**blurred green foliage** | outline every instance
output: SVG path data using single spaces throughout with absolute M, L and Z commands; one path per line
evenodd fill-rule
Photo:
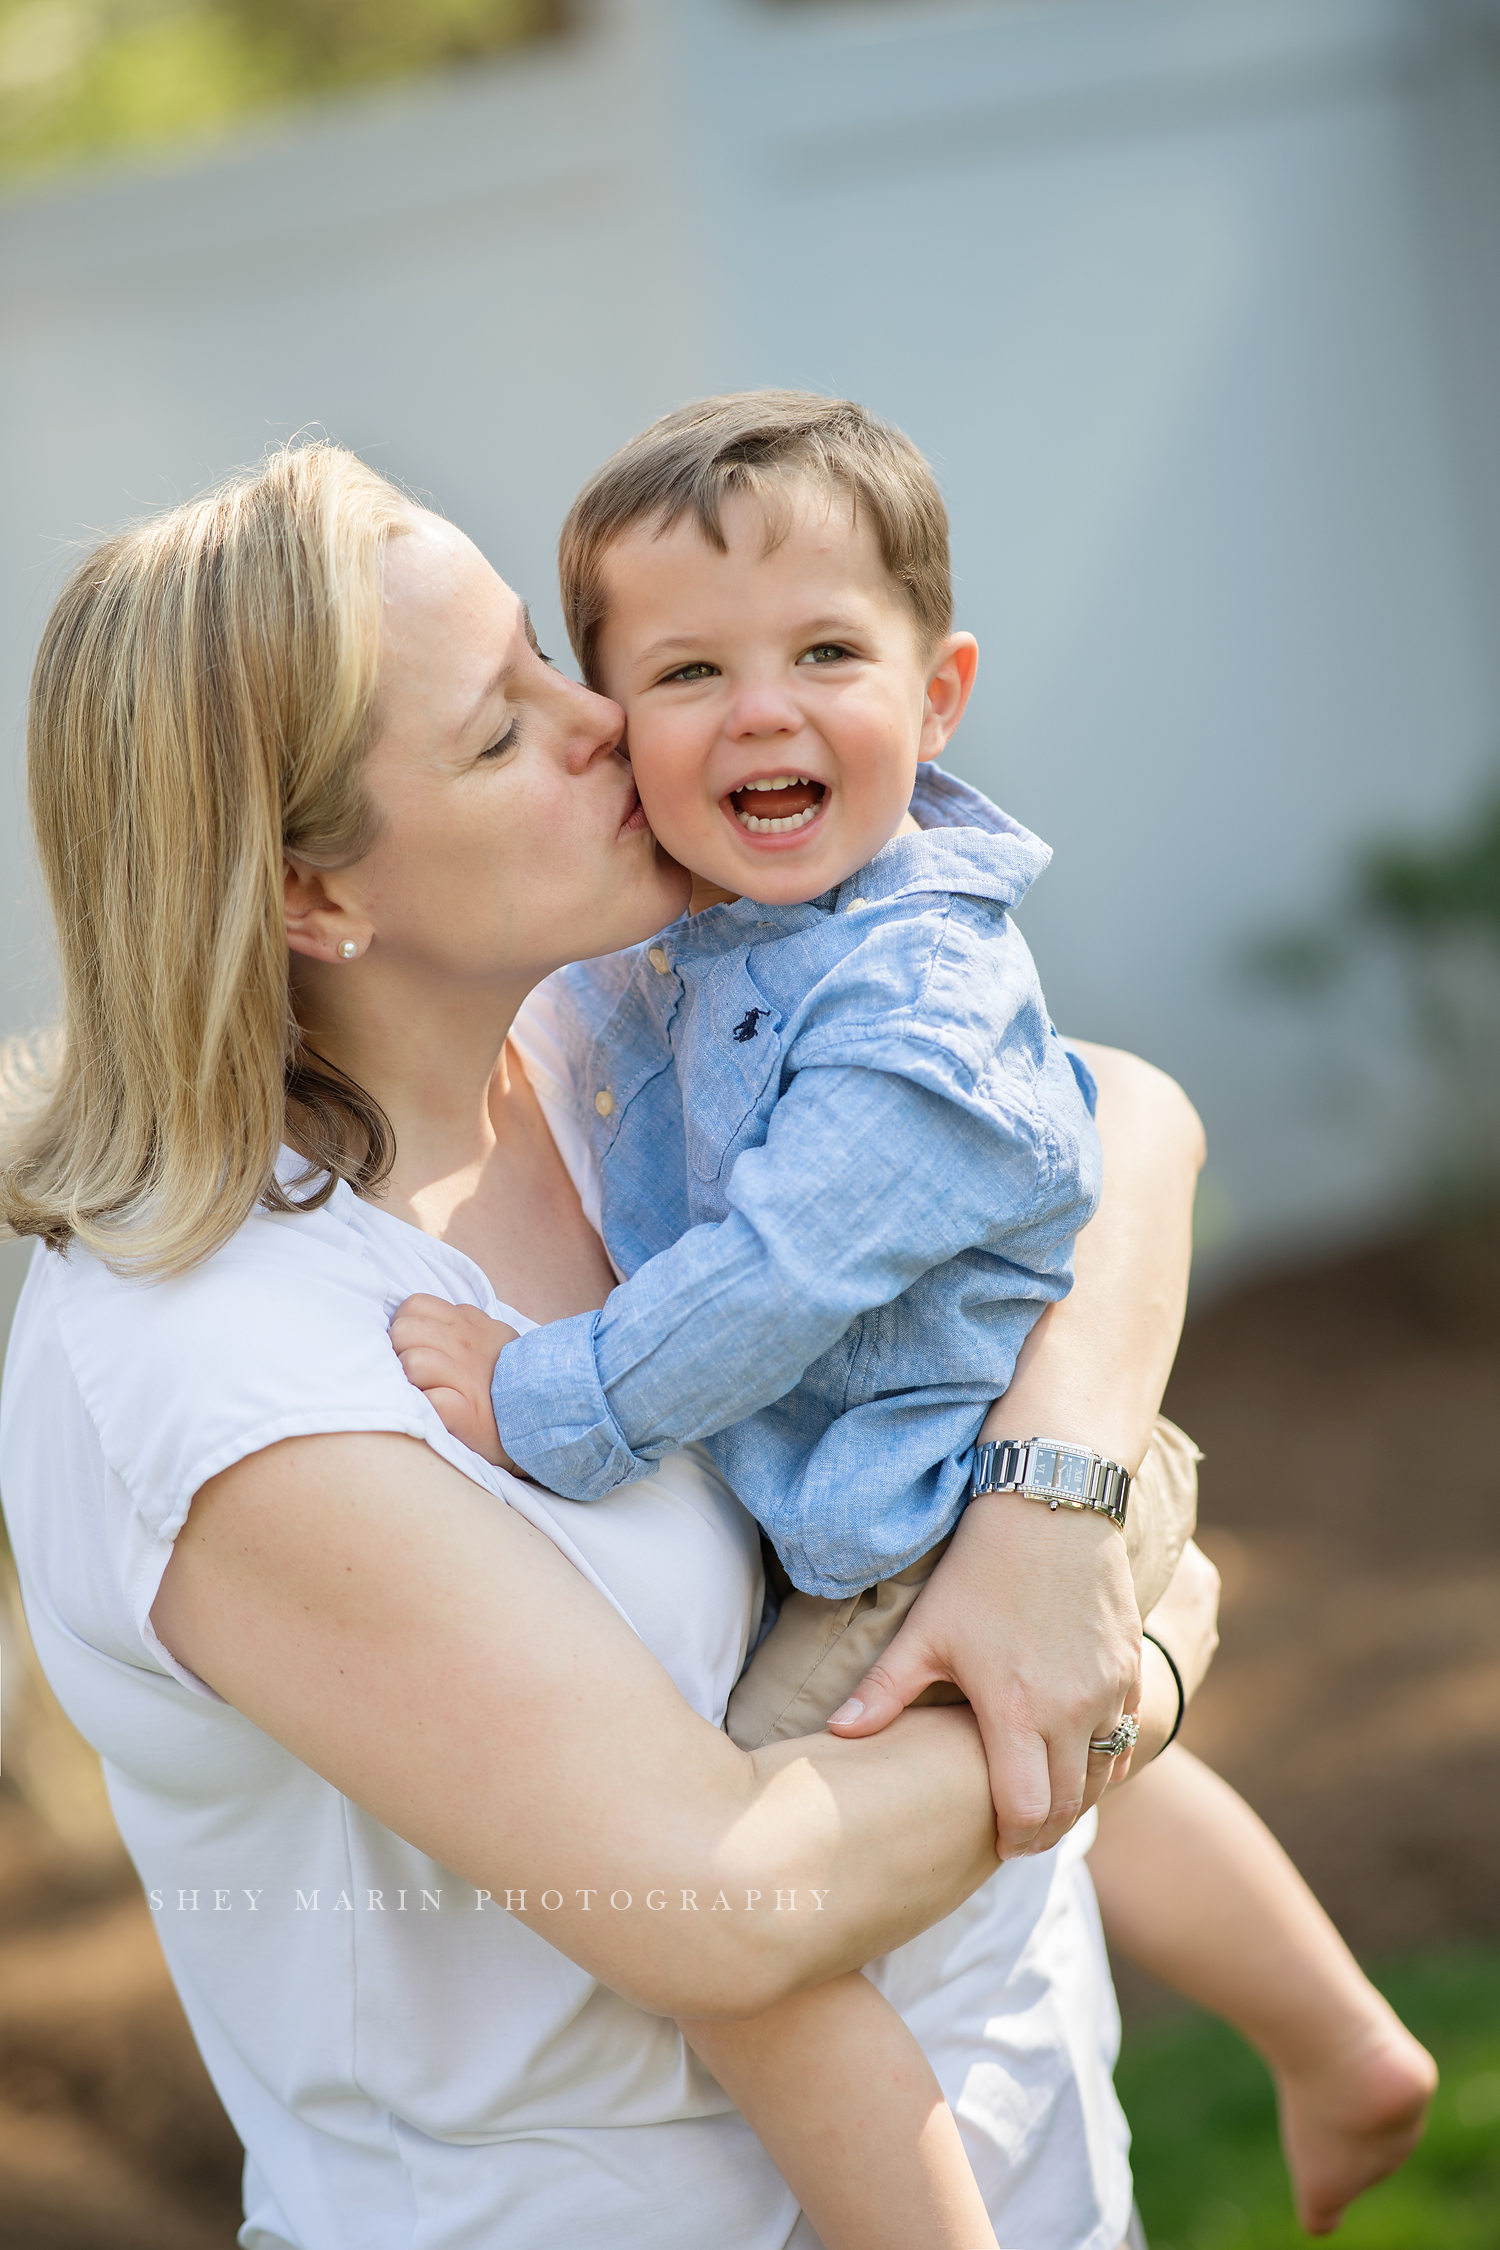
M 1234 2033 L 1197 2013 L 1128 2037 L 1116 2078 L 1132 2131 L 1137 2194 L 1151 2250 L 1298 2250 L 1310 2240 L 1296 2224 L 1278 2145 L 1273 2091 L 1265 2069 Z M 1403 2170 L 1358 2200 L 1335 2238 L 1340 2250 L 1500 2250 L 1500 1948 L 1437 1950 L 1394 1966 L 1376 1978 L 1405 2021 L 1434 2053 L 1443 2078 L 1426 2137 Z
M 1491 784 L 1451 835 L 1423 840 L 1401 839 L 1371 847 L 1354 864 L 1343 906 L 1327 922 L 1273 933 L 1251 947 L 1248 964 L 1254 977 L 1294 999 L 1309 1002 L 1374 981 L 1388 1015 L 1381 1036 L 1413 1045 L 1423 1059 L 1434 1102 L 1423 1166 L 1434 1212 L 1460 1214 L 1500 1200 L 1500 787 Z
M 558 0 L 0 0 L 0 177 L 46 172 L 104 154 L 211 135 L 254 109 L 494 53 L 556 28 Z
M 1476 932 L 1500 947 L 1500 790 L 1482 801 L 1460 835 L 1428 846 L 1391 845 L 1369 853 L 1361 872 L 1360 896 L 1367 910 L 1406 934 L 1421 939 L 1458 932 Z

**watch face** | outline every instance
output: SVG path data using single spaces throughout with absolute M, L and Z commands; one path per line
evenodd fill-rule
M 1032 1447 L 1027 1482 L 1031 1489 L 1056 1494 L 1060 1497 L 1082 1499 L 1086 1496 L 1089 1458 L 1086 1453 L 1054 1447 Z

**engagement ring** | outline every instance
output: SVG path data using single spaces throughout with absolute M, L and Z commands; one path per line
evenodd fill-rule
M 1103 1739 L 1089 1741 L 1089 1753 L 1116 1758 L 1133 1748 L 1138 1738 L 1140 1730 L 1138 1719 L 1127 1713 L 1121 1717 L 1112 1733 Z

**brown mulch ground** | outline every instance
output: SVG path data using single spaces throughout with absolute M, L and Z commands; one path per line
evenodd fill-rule
M 1244 1792 L 1287 1844 L 1358 1952 L 1373 1954 L 1446 1939 L 1500 1934 L 1500 1365 L 1500 1228 L 1474 1226 L 1263 1282 L 1213 1306 L 1189 1325 L 1167 1407 L 1204 1447 L 1202 1539 L 1224 1575 L 1223 1647 L 1184 1736 Z M 109 1833 L 92 1775 L 73 1762 L 58 1718 L 33 1715 L 30 1774 L 8 1715 L 9 1778 L 0 1783 L 0 2250 L 231 2250 L 238 2213 L 238 2150 L 194 2051 L 164 1971 L 149 1915 Z M 1148 1981 L 1126 1972 L 1121 1989 L 1129 2013 L 1156 2004 Z
M 1260 1284 L 1218 1304 L 1188 1325 L 1166 1406 L 1203 1446 L 1201 1538 L 1224 1576 L 1221 1652 L 1184 1729 L 1184 1738 L 1242 1791 L 1281 1837 L 1357 1952 L 1367 1956 L 1451 1938 L 1500 1935 L 1500 1330 L 1500 1225 L 1476 1223 Z

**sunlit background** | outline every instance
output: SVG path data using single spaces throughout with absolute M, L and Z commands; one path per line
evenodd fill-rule
M 1500 2244 L 1500 2075 L 1493 1871 L 1500 1803 L 1496 1192 L 1500 1153 L 1500 4 L 1483 0 L 594 0 L 0 0 L 0 697 L 9 812 L 0 835 L 0 1031 L 43 1021 L 51 992 L 24 831 L 20 744 L 26 672 L 53 586 L 80 544 L 311 427 L 349 443 L 471 531 L 565 655 L 554 587 L 554 534 L 581 478 L 645 420 L 698 392 L 774 382 L 854 395 L 902 424 L 936 461 L 953 518 L 960 621 L 981 638 L 981 685 L 951 759 L 1057 849 L 1022 921 L 1063 1027 L 1135 1047 L 1179 1076 L 1205 1115 L 1212 1155 L 1200 1202 L 1200 1303 L 1174 1405 L 1209 1447 L 1204 1515 L 1226 1578 L 1226 1646 L 1195 1737 L 1286 1834 L 1359 1945 L 1406 1961 L 1456 2081 L 1428 2169 L 1372 2199 L 1347 2239 L 1420 2250 Z M 95 1776 L 33 1679 L 12 1707 L 0 1811 L 35 1823 L 11 1880 L 0 1826 L 0 1945 L 56 1946 L 56 1969 L 17 1984 L 0 1953 L 0 2189 L 35 2199 L 37 2245 L 223 2244 L 224 2153 L 162 2015 L 156 2105 L 100 2056 L 99 2022 L 123 2056 L 159 1998 L 153 1954 L 135 1955 Z M 1153 2242 L 1170 2250 L 1251 2250 L 1292 2241 L 1262 2081 L 1222 2069 L 1225 2109 L 1172 2139 L 1183 2075 L 1209 2088 L 1220 2065 L 1142 1991 L 1128 2064 Z M 48 2180 L 97 2185 L 68 2235 Z M 1334 1710 L 1349 1758 L 1306 1762 Z M 55 2032 L 55 1992 L 83 1978 L 68 2038 Z M 1414 1483 L 1414 1444 L 1445 1467 Z

